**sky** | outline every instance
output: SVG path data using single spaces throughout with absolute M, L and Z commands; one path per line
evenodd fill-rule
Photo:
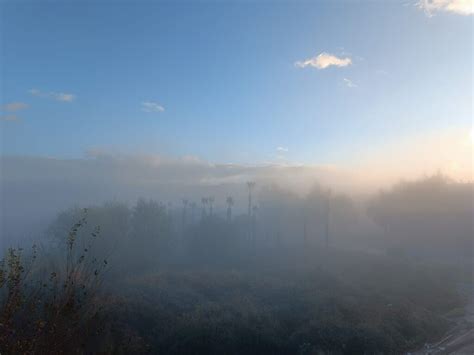
M 1 54 L 0 58 L 1 152 L 2 156 L 26 156 L 77 159 L 95 157 L 105 152 L 194 158 L 215 163 L 336 165 L 354 163 L 408 141 L 419 145 L 429 141 L 439 145 L 438 136 L 457 131 L 455 138 L 446 141 L 446 149 L 468 136 L 472 129 L 473 105 L 473 43 L 472 0 L 396 1 L 169 1 L 17 1 L 1 0 Z M 472 139 L 463 154 L 472 154 Z M 433 150 L 421 150 L 426 157 Z

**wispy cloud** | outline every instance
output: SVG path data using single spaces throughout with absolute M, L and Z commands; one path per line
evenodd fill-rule
M 316 56 L 311 58 L 300 61 L 295 62 L 295 66 L 300 68 L 304 68 L 310 66 L 319 69 L 325 69 L 331 66 L 341 67 L 345 67 L 351 65 L 352 61 L 350 57 L 338 57 L 329 53 L 323 52 Z
M 276 148 L 277 152 L 280 153 L 286 153 L 290 150 L 286 147 L 284 147 L 280 146 Z
M 8 103 L 4 105 L 3 106 L 3 110 L 9 112 L 14 112 L 26 109 L 30 106 L 29 105 L 25 103 L 21 102 L 11 102 L 13 103 Z
M 357 85 L 351 81 L 351 80 L 347 78 L 343 78 L 343 80 L 347 87 L 352 88 L 358 87 L 357 86 Z
M 8 121 L 12 122 L 15 121 L 19 121 L 20 119 L 19 117 L 15 115 L 10 114 L 8 115 L 0 115 L 0 121 Z
M 461 15 L 469 15 L 473 14 L 474 10 L 474 0 L 419 0 L 417 3 L 417 7 L 423 10 L 428 16 L 432 16 L 434 12 L 449 12 Z
M 141 105 L 141 110 L 145 112 L 152 113 L 161 112 L 165 111 L 164 107 L 161 105 L 155 102 L 142 102 Z
M 52 99 L 57 101 L 66 102 L 71 102 L 75 100 L 76 99 L 76 95 L 68 93 L 56 92 L 44 92 L 37 89 L 30 89 L 29 92 L 32 95 L 38 97 Z

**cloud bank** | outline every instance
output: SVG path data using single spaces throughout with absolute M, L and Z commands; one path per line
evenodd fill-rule
M 292 190 L 299 194 L 305 194 L 317 183 L 336 192 L 348 193 L 355 196 L 364 196 L 403 179 L 417 179 L 425 175 L 431 175 L 439 171 L 457 179 L 473 181 L 473 143 L 469 128 L 454 130 L 416 136 L 381 146 L 371 147 L 372 151 L 358 153 L 358 157 L 349 159 L 348 163 L 331 166 L 311 165 L 297 165 L 287 161 L 281 164 L 246 165 L 242 164 L 215 164 L 193 157 L 172 158 L 159 155 L 132 155 L 114 154 L 97 150 L 88 152 L 86 157 L 78 159 L 63 159 L 40 157 L 12 156 L 0 156 L 0 189 L 1 203 L 0 236 L 23 237 L 29 232 L 20 228 L 25 220 L 32 221 L 36 218 L 39 224 L 52 218 L 59 211 L 75 205 L 81 207 L 113 200 L 133 203 L 140 197 L 150 198 L 163 202 L 179 203 L 183 198 L 199 202 L 202 196 L 215 196 L 216 210 L 224 208 L 226 196 L 233 196 L 236 202 L 236 210 L 245 209 L 247 196 L 246 181 L 257 182 L 256 197 L 261 187 L 275 184 Z M 35 230 L 33 222 L 29 227 Z

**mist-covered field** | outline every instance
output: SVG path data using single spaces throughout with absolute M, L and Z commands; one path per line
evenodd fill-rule
M 342 353 L 401 353 L 416 350 L 441 338 L 456 323 L 447 315 L 461 312 L 472 299 L 458 292 L 459 287 L 472 282 L 472 219 L 473 184 L 453 181 L 441 174 L 413 181 L 404 182 L 360 199 L 315 185 L 305 196 L 274 186 L 260 186 L 253 182 L 240 186 L 246 206 L 238 206 L 231 195 L 223 201 L 207 195 L 199 201 L 185 199 L 168 203 L 142 198 L 131 204 L 115 200 L 82 208 L 72 207 L 57 214 L 34 240 L 28 239 L 8 250 L 2 265 L 1 283 L 3 295 L 2 332 L 3 352 L 43 352 L 46 347 L 55 352 L 156 353 L 282 353 Z

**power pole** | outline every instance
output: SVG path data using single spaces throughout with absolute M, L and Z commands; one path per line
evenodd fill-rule
M 249 181 L 248 183 L 247 181 L 248 193 L 248 215 L 250 219 L 252 212 L 252 191 L 254 188 L 256 183 L 251 181 Z
M 186 219 L 187 209 L 188 201 L 187 199 L 183 199 L 182 201 L 183 203 L 183 207 L 182 218 L 183 232 L 186 226 Z
M 303 233 L 304 245 L 306 248 L 307 244 L 307 223 L 306 210 L 304 210 L 303 223 Z
M 247 181 L 248 193 L 248 238 L 251 242 L 253 240 L 253 236 L 252 211 L 252 190 L 253 190 L 255 186 L 255 182 L 249 181 L 248 183 Z
M 326 247 L 328 250 L 329 246 L 330 226 L 330 207 L 331 190 L 328 190 L 326 198 L 326 205 L 325 228 L 325 239 Z

